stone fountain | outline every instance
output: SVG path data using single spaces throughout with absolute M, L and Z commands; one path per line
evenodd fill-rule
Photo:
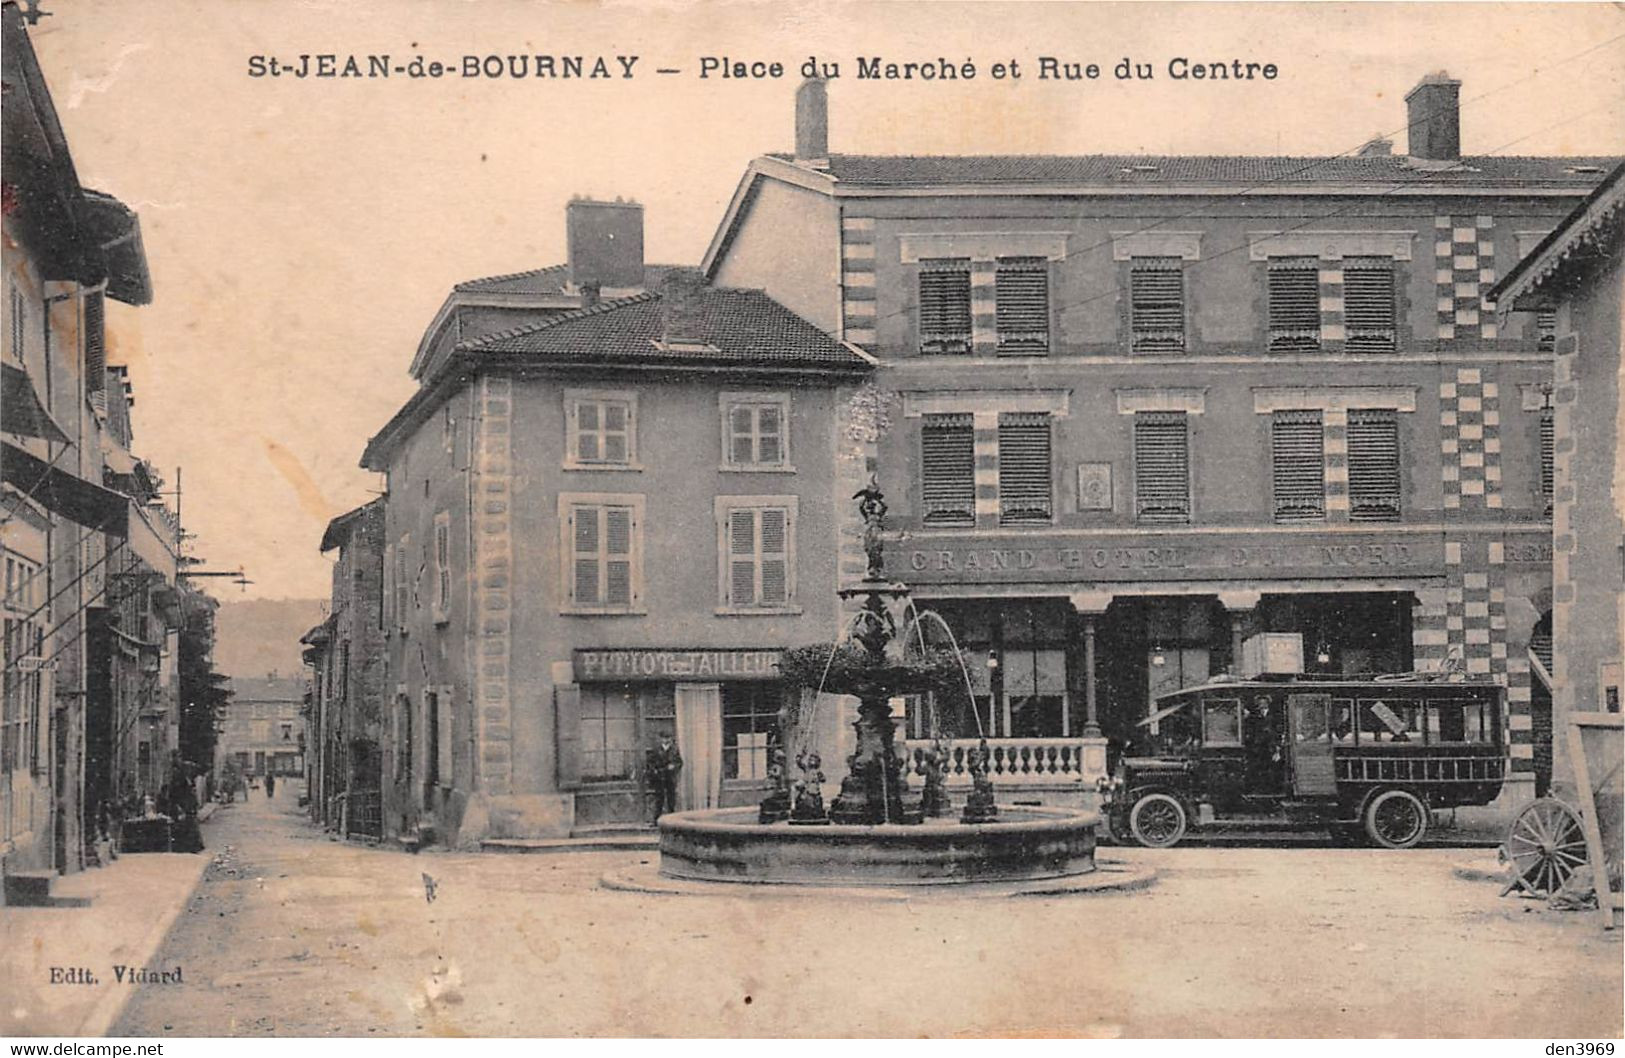
M 795 761 L 803 777 L 791 786 L 785 752 L 776 750 L 770 765 L 773 789 L 759 807 L 669 813 L 660 820 L 660 875 L 676 879 L 811 885 L 875 886 L 1038 881 L 1092 873 L 1098 813 L 1066 809 L 995 805 L 985 740 L 970 757 L 973 788 L 960 817 L 951 816 L 940 768 L 930 767 L 932 749 L 923 753 L 924 795 L 910 793 L 907 764 L 896 748 L 891 698 L 943 688 L 948 660 L 939 655 L 908 659 L 891 650 L 899 635 L 894 615 L 909 589 L 885 576 L 883 549 L 885 501 L 874 480 L 854 496 L 864 523 L 865 578 L 837 590 L 842 599 L 859 601 L 850 641 L 801 650 L 825 656 L 818 679 L 804 678 L 808 687 L 858 698 L 854 746 L 839 792 L 825 814 L 820 786 L 824 778 L 819 754 L 804 746 Z M 951 664 L 964 665 L 955 651 Z

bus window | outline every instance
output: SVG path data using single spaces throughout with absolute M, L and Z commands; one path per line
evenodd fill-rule
M 1420 741 L 1419 710 L 1415 704 L 1385 699 L 1361 699 L 1359 703 L 1359 727 L 1361 739 L 1373 742 L 1399 742 Z
M 1293 695 L 1292 699 L 1293 717 L 1293 740 L 1297 743 L 1326 741 L 1327 736 L 1327 700 L 1318 696 L 1305 696 Z
M 1349 699 L 1333 699 L 1330 704 L 1328 727 L 1333 744 L 1350 745 L 1354 740 L 1353 701 Z
M 1486 703 L 1479 700 L 1429 700 L 1427 711 L 1428 736 L 1430 742 L 1486 744 L 1492 742 L 1492 734 L 1486 711 Z
M 1241 746 L 1240 727 L 1240 702 L 1235 699 L 1207 699 L 1204 703 L 1203 715 L 1204 727 L 1204 744 L 1208 746 Z

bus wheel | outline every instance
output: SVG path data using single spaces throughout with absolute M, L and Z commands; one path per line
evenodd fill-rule
M 1365 814 L 1365 831 L 1376 845 L 1392 849 L 1405 849 L 1417 845 L 1426 833 L 1429 817 L 1428 809 L 1416 796 L 1404 790 L 1389 790 L 1378 794 L 1368 805 Z
M 1165 848 L 1175 845 L 1183 836 L 1187 827 L 1187 813 L 1179 800 L 1165 793 L 1149 793 L 1136 800 L 1129 817 L 1130 829 L 1135 840 L 1144 847 Z

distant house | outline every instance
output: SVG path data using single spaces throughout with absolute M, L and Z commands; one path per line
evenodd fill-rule
M 777 651 L 832 634 L 836 619 L 837 508 L 845 510 L 852 480 L 837 470 L 842 406 L 869 371 L 871 362 L 759 291 L 704 285 L 693 271 L 643 268 L 641 209 L 577 201 L 568 208 L 570 260 L 559 295 L 577 303 L 520 327 L 455 340 L 438 320 L 414 365 L 422 388 L 368 444 L 362 465 L 388 474 L 383 605 L 392 699 L 386 724 L 386 803 L 401 806 L 384 821 L 389 832 L 467 845 L 490 837 L 555 837 L 583 827 L 647 822 L 642 762 L 657 733 L 675 733 L 684 759 L 685 804 L 743 803 L 761 795 L 769 746 L 778 739 Z
M 1550 332 L 1556 357 L 1554 385 L 1541 395 L 1543 443 L 1549 450 L 1553 570 L 1550 664 L 1554 687 L 1553 782 L 1572 791 L 1573 771 L 1567 758 L 1566 719 L 1573 711 L 1618 712 L 1625 678 L 1622 674 L 1621 636 L 1625 623 L 1625 461 L 1621 457 L 1625 410 L 1622 404 L 1621 312 L 1625 282 L 1625 168 L 1618 167 L 1499 282 L 1492 294 L 1503 314 L 1531 321 Z
M 301 777 L 304 772 L 305 735 L 302 711 L 305 705 L 307 689 L 305 679 L 280 675 L 274 672 L 262 677 L 231 677 L 229 684 L 231 698 L 226 708 L 217 745 L 216 773 L 220 774 L 228 761 L 235 761 L 243 776 L 261 778 L 271 775 L 281 778 Z

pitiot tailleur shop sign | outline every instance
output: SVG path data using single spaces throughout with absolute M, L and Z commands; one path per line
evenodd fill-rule
M 780 650 L 686 649 L 604 649 L 600 650 L 575 650 L 573 660 L 575 677 L 578 681 L 627 680 L 716 681 L 725 680 L 770 680 L 779 678 Z
M 1260 578 L 1264 579 L 1438 575 L 1444 571 L 1444 542 L 1440 533 L 1383 535 L 1349 533 L 1305 535 L 1218 535 L 1211 537 L 1178 537 L 1150 544 L 1144 537 L 1036 538 L 911 540 L 903 555 L 903 578 L 913 583 L 1152 580 Z

